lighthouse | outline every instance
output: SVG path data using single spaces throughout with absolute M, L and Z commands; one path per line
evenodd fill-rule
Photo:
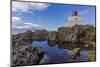
M 79 16 L 77 11 L 72 11 L 72 15 L 70 16 L 69 16 L 67 24 L 67 27 L 71 27 L 75 25 L 83 25 L 81 16 Z

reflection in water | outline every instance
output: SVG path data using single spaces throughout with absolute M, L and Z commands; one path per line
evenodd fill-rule
M 56 44 L 56 42 L 54 41 L 48 41 L 47 43 L 50 47 L 54 47 Z
M 47 42 L 50 47 L 52 47 L 56 45 L 57 45 L 57 46 L 60 50 L 62 48 L 66 49 L 71 50 L 75 48 L 83 48 L 84 44 L 85 43 L 78 43 L 80 42 L 76 43 L 66 42 L 54 41 L 49 41 Z
M 87 61 L 87 58 L 88 54 L 87 50 L 81 50 L 80 55 L 80 57 L 75 58 L 77 59 L 72 59 L 72 57 L 69 53 L 68 50 L 70 50 L 76 47 L 81 47 L 75 44 L 67 43 L 58 42 L 50 41 L 46 42 L 48 41 L 41 41 L 43 42 L 38 41 L 34 41 L 33 44 L 35 46 L 40 46 L 44 49 L 45 55 L 44 59 L 40 62 L 40 64 L 44 64 L 48 63 L 46 64 L 55 63 L 60 63 L 69 62 L 82 61 Z

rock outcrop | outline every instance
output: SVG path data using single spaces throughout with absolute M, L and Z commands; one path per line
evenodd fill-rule
M 72 27 L 62 27 L 58 28 L 58 29 L 57 33 L 56 31 L 49 32 L 48 36 L 48 40 L 52 40 L 50 41 L 54 40 L 59 41 L 72 42 L 84 42 L 82 41 L 86 42 L 89 41 L 87 42 L 91 41 L 89 42 L 94 41 L 95 41 L 95 28 L 93 26 L 89 25 L 76 25 Z
M 95 27 L 94 27 L 90 25 L 76 25 L 72 27 L 62 27 L 58 28 L 58 31 L 54 31 L 50 32 L 49 31 L 48 38 L 49 43 L 51 41 L 55 41 L 61 49 L 61 47 L 63 47 L 69 49 L 78 48 L 82 48 L 86 46 L 87 45 L 88 46 L 87 49 L 91 50 L 89 49 L 94 49 L 96 48 L 92 46 L 95 46 L 95 42 L 96 38 L 95 33 Z
M 56 41 L 57 33 L 56 31 L 53 31 L 49 32 L 48 36 L 48 40 L 52 41 Z
M 57 39 L 60 41 L 66 41 L 70 42 L 77 41 L 77 30 L 71 29 L 73 28 L 66 27 L 62 27 L 58 29 Z
M 33 35 L 31 31 L 27 31 L 27 32 L 15 35 L 12 35 L 12 58 L 11 56 L 12 60 L 12 66 L 18 66 L 23 65 L 21 66 L 26 65 L 39 64 L 39 63 L 43 57 L 44 53 L 44 50 L 40 47 L 32 46 L 32 44 L 31 44 L 33 40 L 32 38 L 32 34 Z
M 91 25 L 75 25 L 72 27 L 62 27 L 58 28 L 58 31 L 52 31 L 48 32 L 47 30 L 37 30 L 34 32 L 33 33 L 33 37 L 32 35 L 33 40 L 43 40 L 58 41 L 73 42 L 84 42 L 82 41 L 87 42 L 93 42 L 94 41 L 95 43 L 95 37 L 96 39 L 95 34 L 95 27 L 94 27 Z
M 46 40 L 47 40 L 48 36 L 48 31 L 46 30 L 37 30 L 33 32 L 33 37 L 32 35 L 33 40 L 43 40 L 41 41 Z

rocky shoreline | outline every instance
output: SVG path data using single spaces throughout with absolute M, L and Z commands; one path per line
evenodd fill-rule
M 64 42 L 62 41 L 69 42 L 83 42 L 84 43 L 95 42 L 96 36 L 94 35 L 96 35 L 95 31 L 95 27 L 91 25 L 75 25 L 72 27 L 62 27 L 58 28 L 58 31 L 53 31 L 41 30 L 37 30 L 33 32 L 33 37 L 32 35 L 33 40 L 41 40 L 39 41 L 43 40 L 56 41 L 60 41 Z
M 44 54 L 44 50 L 40 47 L 34 46 L 32 44 L 33 41 L 48 41 L 48 43 L 57 43 L 59 48 L 63 48 L 68 49 L 72 51 L 74 51 L 74 49 L 76 50 L 75 48 L 81 49 L 85 49 L 84 48 L 88 50 L 95 50 L 96 35 L 95 31 L 95 27 L 94 27 L 90 25 L 76 25 L 72 27 L 62 27 L 58 28 L 58 31 L 49 31 L 49 32 L 46 30 L 37 30 L 33 32 L 32 31 L 28 31 L 23 33 L 15 34 L 17 35 L 12 35 L 12 58 L 11 56 L 12 62 L 12 66 L 19 66 L 28 65 L 39 64 L 43 58 L 45 53 Z M 78 49 L 75 54 L 79 51 Z

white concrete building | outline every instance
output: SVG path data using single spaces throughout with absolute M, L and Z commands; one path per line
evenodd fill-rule
M 71 16 L 69 16 L 67 24 L 67 27 L 71 27 L 77 24 L 78 25 L 83 25 L 81 16 L 79 16 L 77 11 L 73 11 Z

